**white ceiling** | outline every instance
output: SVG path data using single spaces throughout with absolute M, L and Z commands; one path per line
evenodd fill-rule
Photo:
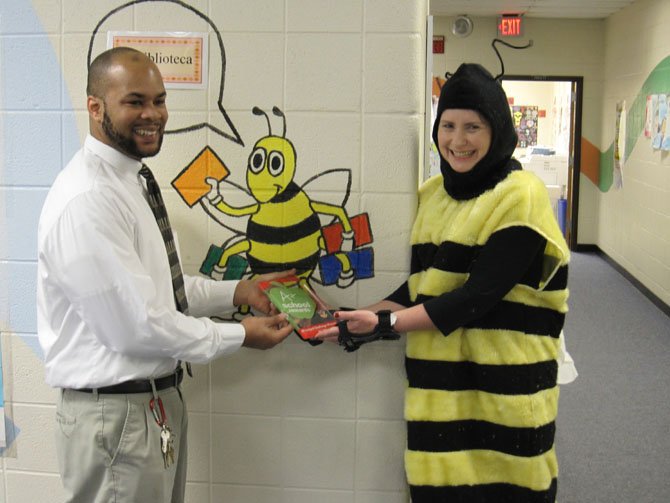
M 516 13 L 523 14 L 528 17 L 549 18 L 605 18 L 627 6 L 635 2 L 635 0 L 429 0 L 430 14 L 436 16 L 454 16 L 464 14 L 471 16 L 494 17 L 504 13 Z

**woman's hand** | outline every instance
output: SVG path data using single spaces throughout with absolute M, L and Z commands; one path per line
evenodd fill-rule
M 353 311 L 336 311 L 335 316 L 339 321 L 343 321 L 347 323 L 347 328 L 351 334 L 364 334 L 373 332 L 378 323 L 378 317 L 376 313 L 368 310 L 357 310 Z M 339 334 L 339 328 L 337 326 L 320 331 L 315 338 L 317 339 L 337 342 Z

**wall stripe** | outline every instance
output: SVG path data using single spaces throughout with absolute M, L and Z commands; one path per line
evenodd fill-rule
M 277 244 L 281 245 L 294 242 L 318 232 L 320 237 L 320 224 L 319 217 L 313 213 L 300 222 L 292 225 L 280 226 L 271 226 L 260 224 L 253 219 L 249 220 L 247 228 L 247 236 L 251 239 L 260 243 L 269 244 Z

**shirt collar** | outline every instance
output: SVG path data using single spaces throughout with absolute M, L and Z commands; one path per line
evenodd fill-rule
M 122 174 L 129 174 L 135 177 L 142 166 L 142 162 L 132 158 L 95 138 L 92 135 L 88 134 L 85 141 L 85 148 L 111 165 Z

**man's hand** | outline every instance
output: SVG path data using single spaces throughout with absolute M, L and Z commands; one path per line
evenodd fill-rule
M 253 316 L 245 318 L 241 322 L 245 329 L 246 335 L 242 345 L 246 347 L 257 349 L 268 349 L 273 347 L 281 342 L 293 331 L 293 327 L 287 322 L 285 313 L 272 316 L 264 317 Z
M 274 313 L 273 306 L 267 296 L 260 288 L 258 283 L 262 281 L 271 281 L 295 274 L 295 269 L 274 273 L 270 273 L 258 276 L 252 280 L 241 280 L 238 284 L 235 291 L 233 300 L 234 306 L 244 305 L 248 305 L 257 310 L 265 314 Z

